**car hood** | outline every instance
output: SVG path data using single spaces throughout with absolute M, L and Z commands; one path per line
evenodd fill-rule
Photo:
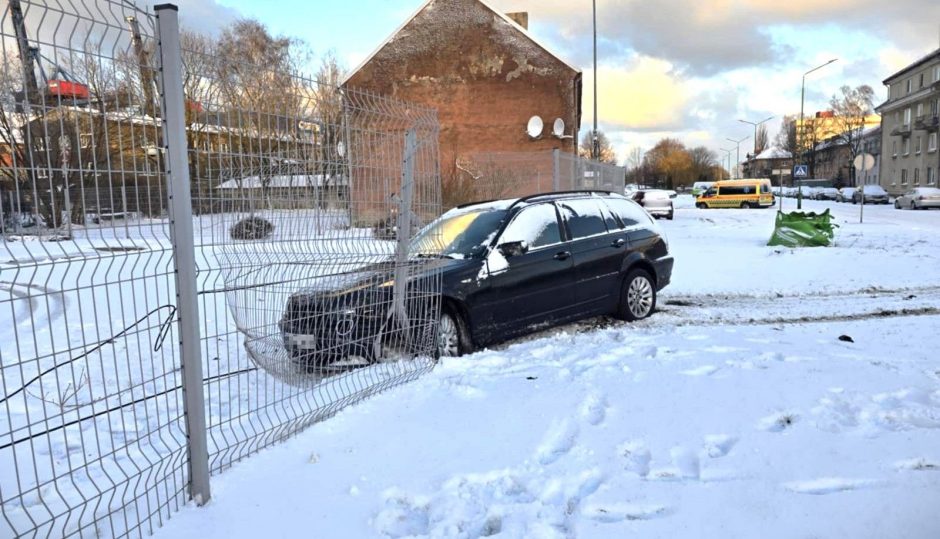
M 291 296 L 339 297 L 360 291 L 375 289 L 394 280 L 396 264 L 394 258 L 389 258 L 347 271 L 339 271 L 314 277 L 307 284 Z M 437 274 L 460 270 L 482 264 L 482 259 L 427 258 L 411 258 L 410 281 L 430 278 Z

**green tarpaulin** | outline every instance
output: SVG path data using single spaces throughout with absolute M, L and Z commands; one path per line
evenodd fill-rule
M 831 216 L 828 209 L 822 213 L 805 212 L 777 213 L 774 233 L 768 243 L 769 246 L 803 247 L 824 246 L 830 246 L 834 236 L 834 228 L 839 227 L 831 222 Z

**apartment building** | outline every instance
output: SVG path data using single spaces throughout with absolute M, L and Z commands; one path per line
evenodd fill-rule
M 915 187 L 928 186 L 937 187 L 940 168 L 940 152 L 938 148 L 938 134 L 940 130 L 940 49 L 937 49 L 892 75 L 883 81 L 887 89 L 887 100 L 875 109 L 882 115 L 882 156 L 879 182 L 890 194 L 897 195 Z

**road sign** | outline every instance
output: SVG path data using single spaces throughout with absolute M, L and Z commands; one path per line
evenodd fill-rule
M 875 162 L 874 157 L 870 154 L 865 153 L 857 155 L 854 161 L 854 165 L 856 170 L 862 172 L 870 170 L 874 167 Z
M 808 175 L 808 165 L 795 165 L 793 172 L 793 177 L 798 178 L 806 178 Z

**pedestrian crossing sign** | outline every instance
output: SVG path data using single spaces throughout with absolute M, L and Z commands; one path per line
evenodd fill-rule
M 793 176 L 795 178 L 806 178 L 808 175 L 808 165 L 797 165 L 794 167 Z

